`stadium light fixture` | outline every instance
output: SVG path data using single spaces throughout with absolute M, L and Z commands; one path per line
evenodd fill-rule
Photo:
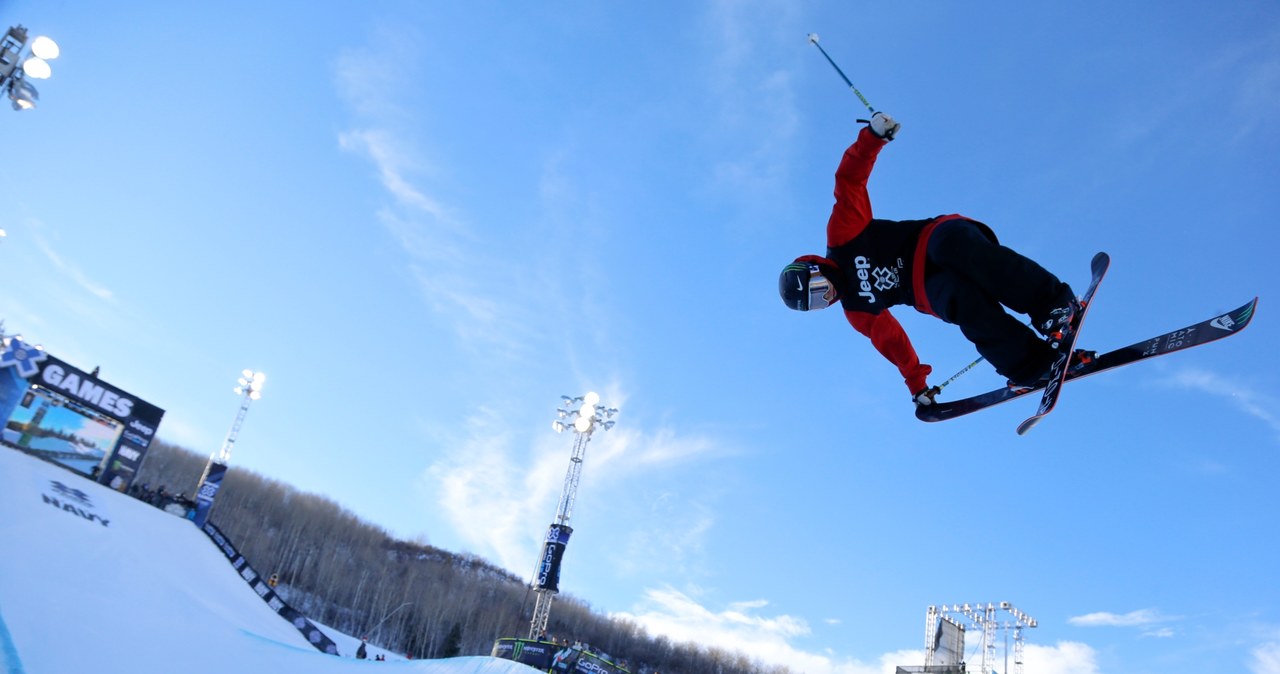
M 11 102 L 14 110 L 34 109 L 38 100 L 38 92 L 29 79 L 46 79 L 51 76 L 52 70 L 48 62 L 60 56 L 60 48 L 53 40 L 45 36 L 38 36 L 28 45 L 28 33 L 25 27 L 18 25 L 9 28 L 0 41 L 0 90 Z
M 232 390 L 238 395 L 246 395 L 252 400 L 260 399 L 262 386 L 265 381 L 265 374 L 261 372 L 255 372 L 246 368 L 238 380 L 238 386 Z
M 24 74 L 28 77 L 35 79 L 48 79 L 52 73 L 52 69 L 46 60 L 34 56 L 25 60 L 22 67 Z
M 601 396 L 594 392 L 588 392 L 580 397 L 560 396 L 565 406 L 556 409 L 557 418 L 552 422 L 552 428 L 557 434 L 571 429 L 580 434 L 589 435 L 598 426 L 608 431 L 614 424 L 613 418 L 619 409 L 598 404 Z M 578 409 L 565 409 L 579 403 Z
M 5 86 L 12 104 L 14 110 L 23 110 L 34 109 L 38 100 L 38 92 L 32 84 L 24 79 L 11 79 Z
M 60 54 L 60 49 L 56 42 L 46 36 L 38 36 L 32 41 L 31 48 L 31 52 L 37 57 L 47 61 L 56 59 Z

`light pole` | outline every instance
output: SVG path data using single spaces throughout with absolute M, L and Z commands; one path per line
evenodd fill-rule
M 48 61 L 58 58 L 60 50 L 56 42 L 46 36 L 39 36 L 28 42 L 28 30 L 20 24 L 9 28 L 0 42 L 0 89 L 11 101 L 14 110 L 35 109 L 39 93 L 29 80 L 50 78 L 51 70 Z
M 555 520 L 549 527 L 535 573 L 533 585 L 537 598 L 531 622 L 529 639 L 538 639 L 545 633 L 554 596 L 558 593 L 560 566 L 572 529 L 568 524 L 574 507 L 586 448 L 592 434 L 597 428 L 608 430 L 616 423 L 612 420 L 619 410 L 599 404 L 600 398 L 595 392 L 589 392 L 583 396 L 577 397 L 562 396 L 564 407 L 557 409 L 557 418 L 552 423 L 552 428 L 558 433 L 572 429 L 575 434 L 575 442 Z M 571 409 L 580 402 L 581 408 Z
M 197 527 L 203 528 L 210 514 L 215 498 L 227 469 L 232 449 L 251 402 L 261 397 L 261 389 L 265 379 L 265 374 L 245 369 L 238 381 L 238 386 L 232 390 L 242 396 L 242 402 L 234 422 L 219 452 L 211 457 L 201 478 L 196 497 L 196 510 L 193 520 Z
M 388 613 L 377 623 L 373 627 L 366 631 L 366 634 L 372 635 L 377 633 L 378 628 L 394 615 L 404 608 L 413 604 L 410 602 L 405 602 Z

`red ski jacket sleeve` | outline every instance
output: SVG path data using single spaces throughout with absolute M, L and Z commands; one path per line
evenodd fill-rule
M 886 308 L 877 314 L 851 311 L 844 312 L 851 325 L 859 332 L 867 336 L 875 347 L 883 356 L 897 367 L 911 393 L 915 394 L 927 387 L 927 377 L 933 371 L 929 365 L 921 364 L 914 348 L 902 327 Z
M 845 151 L 835 175 L 835 203 L 827 227 L 827 246 L 834 249 L 861 234 L 873 217 L 867 186 L 868 179 L 880 151 L 888 141 L 877 136 L 867 127 L 863 127 L 854 143 Z M 926 388 L 931 367 L 921 363 L 911 342 L 899 322 L 885 309 L 876 314 L 857 311 L 845 311 L 846 318 L 856 330 L 870 339 L 874 347 L 898 369 L 911 393 L 915 393 Z
M 827 227 L 827 244 L 830 249 L 848 242 L 863 231 L 872 218 L 872 211 L 867 188 L 868 179 L 881 149 L 888 141 L 877 136 L 867 127 L 863 127 L 854 143 L 845 151 L 835 175 L 835 203 Z

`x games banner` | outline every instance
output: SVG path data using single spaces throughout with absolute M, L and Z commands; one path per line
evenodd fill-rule
M 164 415 L 163 410 L 61 360 L 16 338 L 4 340 L 0 353 L 0 440 L 29 453 L 63 465 L 120 491 L 129 487 Z

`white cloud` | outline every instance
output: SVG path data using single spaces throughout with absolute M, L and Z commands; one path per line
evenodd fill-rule
M 436 221 L 443 222 L 450 221 L 442 204 L 413 185 L 407 176 L 418 166 L 418 159 L 407 150 L 403 140 L 385 128 L 366 128 L 353 130 L 339 134 L 339 146 L 345 150 L 364 153 L 373 163 L 377 169 L 381 184 L 392 196 L 398 204 L 412 211 L 429 216 Z
M 509 570 L 531 569 L 536 550 L 536 543 L 546 519 L 545 503 L 553 499 L 553 492 L 559 488 L 564 469 L 563 446 L 556 445 L 559 451 L 551 452 L 545 441 L 536 446 L 534 457 L 517 457 L 513 447 L 518 444 L 498 414 L 489 410 L 481 410 L 465 421 L 466 437 L 443 445 L 456 447 L 453 453 L 427 468 L 425 490 L 440 506 L 456 532 L 480 555 L 496 557 L 495 562 Z
M 671 493 L 664 493 L 657 498 L 647 519 L 633 522 L 626 542 L 612 560 L 616 572 L 623 577 L 642 574 L 701 575 L 706 571 L 705 541 L 718 519 L 713 510 L 703 503 L 681 501 Z M 671 507 L 678 502 L 680 507 Z
M 1280 674 L 1280 642 L 1272 641 L 1258 646 L 1252 649 L 1248 665 L 1251 674 Z
M 335 67 L 338 90 L 359 121 L 357 126 L 337 134 L 340 148 L 369 160 L 389 200 L 374 215 L 406 255 L 407 274 L 414 280 L 426 306 L 439 318 L 447 322 L 463 347 L 485 350 L 489 362 L 497 355 L 509 356 L 527 355 L 537 333 L 523 304 L 494 291 L 482 281 L 478 271 L 498 266 L 460 209 L 431 191 L 429 182 L 438 176 L 433 164 L 411 139 L 422 120 L 406 114 L 394 100 L 394 93 L 404 89 L 404 68 L 410 68 L 418 56 L 404 30 L 381 29 L 370 47 L 345 51 Z M 510 260 L 500 265 L 510 269 Z
M 1038 674 L 1098 674 L 1097 654 L 1093 648 L 1085 644 L 1077 642 L 1059 642 L 1053 646 L 1042 646 L 1034 644 L 1027 644 L 1024 649 L 1024 670 Z
M 1230 110 L 1236 115 L 1234 123 L 1238 126 L 1233 140 L 1243 141 L 1250 135 L 1271 127 L 1274 111 L 1280 103 L 1280 51 L 1280 30 L 1273 30 L 1255 40 L 1234 42 L 1212 58 L 1201 68 L 1203 79 L 1211 84 L 1223 83 L 1230 87 Z
M 652 470 L 713 455 L 726 455 L 731 451 L 708 437 L 700 436 L 680 435 L 673 429 L 664 427 L 651 432 L 621 425 L 611 431 L 607 439 L 593 454 L 593 463 L 600 465 L 607 471 L 625 474 L 635 470 Z
M 51 262 L 52 266 L 72 280 L 78 286 L 95 297 L 108 301 L 113 299 L 113 294 L 111 290 L 91 279 L 77 266 L 63 259 L 61 255 L 56 251 L 40 236 L 36 235 L 33 240 L 44 255 Z
M 710 4 L 704 22 L 715 47 L 715 58 L 708 69 L 708 86 L 719 106 L 719 128 L 730 142 L 714 169 L 714 178 L 718 186 L 737 195 L 774 195 L 785 178 L 786 162 L 780 160 L 792 151 L 800 117 L 789 71 L 775 61 L 773 47 L 779 44 L 802 45 L 794 36 L 805 34 L 795 27 L 797 18 L 792 3 L 779 0 L 763 3 L 747 3 L 720 0 Z
M 519 574 L 532 567 L 548 517 L 548 504 L 556 504 L 567 467 L 565 437 L 541 432 L 531 440 L 510 428 L 499 413 L 481 408 L 463 422 L 464 437 L 441 440 L 439 446 L 456 448 L 426 469 L 423 487 L 472 550 Z M 685 437 L 665 428 L 653 433 L 621 427 L 594 435 L 589 453 L 592 488 L 631 482 L 644 473 L 660 472 L 678 464 L 728 452 L 709 439 L 695 436 Z M 685 571 L 699 562 L 704 539 L 716 521 L 716 515 L 702 503 L 681 503 L 677 515 L 660 507 L 627 524 L 633 529 L 626 564 Z M 606 395 L 605 400 L 622 401 L 625 395 Z
M 786 666 L 794 671 L 810 674 L 892 674 L 897 665 L 923 662 L 923 654 L 918 652 L 893 653 L 894 661 L 869 664 L 850 659 L 837 659 L 828 655 L 803 651 L 790 642 L 809 635 L 811 631 L 805 619 L 787 615 L 764 615 L 769 603 L 760 599 L 730 603 L 722 610 L 711 610 L 688 595 L 670 587 L 647 590 L 641 603 L 631 612 L 614 613 L 613 617 L 628 620 L 640 625 L 651 635 L 663 635 L 678 643 L 687 643 L 739 653 L 765 664 Z
M 647 590 L 642 601 L 630 612 L 614 613 L 614 617 L 630 620 L 640 625 L 651 635 L 663 635 L 678 643 L 689 643 L 741 653 L 766 665 L 781 665 L 806 674 L 893 674 L 898 666 L 917 666 L 923 664 L 925 656 L 923 650 L 899 650 L 880 654 L 874 663 L 833 656 L 834 649 L 824 647 L 821 652 L 809 652 L 794 645 L 797 639 L 810 636 L 811 631 L 805 619 L 787 615 L 767 615 L 768 601 L 760 599 L 730 603 L 722 610 L 710 609 L 688 594 L 669 587 Z M 1060 642 L 1054 646 L 1026 645 L 1024 654 L 1027 670 L 1043 674 L 1098 674 L 1096 651 L 1088 645 L 1076 642 Z
M 418 60 L 418 39 L 402 24 L 394 27 L 382 26 L 374 29 L 370 47 L 343 50 L 335 62 L 335 83 L 344 100 L 355 112 L 364 117 L 391 120 L 407 118 L 412 114 L 395 103 L 394 99 L 387 96 L 387 92 L 395 91 L 413 76 L 404 74 L 404 67 Z
M 1186 367 L 1167 379 L 1163 383 L 1183 388 L 1202 391 L 1225 399 L 1245 413 L 1262 421 L 1280 438 L 1280 417 L 1274 411 L 1280 405 L 1280 401 L 1273 396 L 1235 381 L 1226 379 L 1209 371 Z
M 1111 627 L 1126 627 L 1141 626 L 1166 621 L 1172 619 L 1161 615 L 1156 609 L 1140 609 L 1124 614 L 1117 614 L 1109 612 L 1098 612 L 1072 617 L 1068 619 L 1069 624 L 1077 626 L 1090 627 L 1106 626 Z

